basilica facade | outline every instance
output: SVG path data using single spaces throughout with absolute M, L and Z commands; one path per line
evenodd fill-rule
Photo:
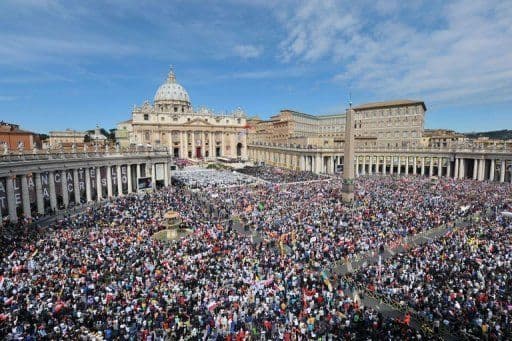
M 116 138 L 121 147 L 138 146 L 166 147 L 173 157 L 185 159 L 202 159 L 211 160 L 219 158 L 239 159 L 243 160 L 247 159 L 247 126 L 245 114 L 240 108 L 229 114 L 219 115 L 206 108 L 194 110 L 187 91 L 176 81 L 175 72 L 171 69 L 165 82 L 157 89 L 152 105 L 148 100 L 142 106 L 133 108 L 131 119 L 118 124 Z

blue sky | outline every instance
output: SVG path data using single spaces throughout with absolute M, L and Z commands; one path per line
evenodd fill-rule
M 345 110 L 349 92 L 355 104 L 400 98 L 423 99 L 428 107 L 426 128 L 449 128 L 461 131 L 477 131 L 512 128 L 512 2 L 488 0 L 457 1 L 379 0 L 342 1 L 332 0 L 285 0 L 159 1 L 111 0 L 100 1 L 46 0 L 1 0 L 0 8 L 0 119 L 20 124 L 25 128 L 40 132 L 64 128 L 91 129 L 97 124 L 112 129 L 117 122 L 130 118 L 131 107 L 152 99 L 157 88 L 165 79 L 170 65 L 174 66 L 178 80 L 188 91 L 194 106 L 206 106 L 218 112 L 230 111 L 240 106 L 250 115 L 266 118 L 285 108 L 313 114 L 339 113 Z

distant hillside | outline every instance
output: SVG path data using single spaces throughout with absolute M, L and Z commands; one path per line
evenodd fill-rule
M 512 139 L 512 130 L 497 130 L 499 131 L 480 132 L 464 133 L 465 136 L 469 138 L 487 137 L 491 139 L 499 139 L 503 140 Z

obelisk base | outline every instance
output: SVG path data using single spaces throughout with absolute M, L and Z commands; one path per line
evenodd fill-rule
M 350 203 L 354 201 L 354 187 L 353 183 L 348 184 L 344 183 L 342 187 L 342 198 L 343 202 L 348 203 Z

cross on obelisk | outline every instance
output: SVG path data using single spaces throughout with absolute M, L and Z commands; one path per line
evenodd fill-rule
M 350 101 L 350 106 L 346 113 L 345 141 L 344 148 L 344 160 L 343 175 L 342 198 L 344 202 L 352 202 L 354 199 L 354 184 L 353 186 L 354 178 L 354 162 L 355 152 L 354 121 L 353 122 L 355 112 Z

